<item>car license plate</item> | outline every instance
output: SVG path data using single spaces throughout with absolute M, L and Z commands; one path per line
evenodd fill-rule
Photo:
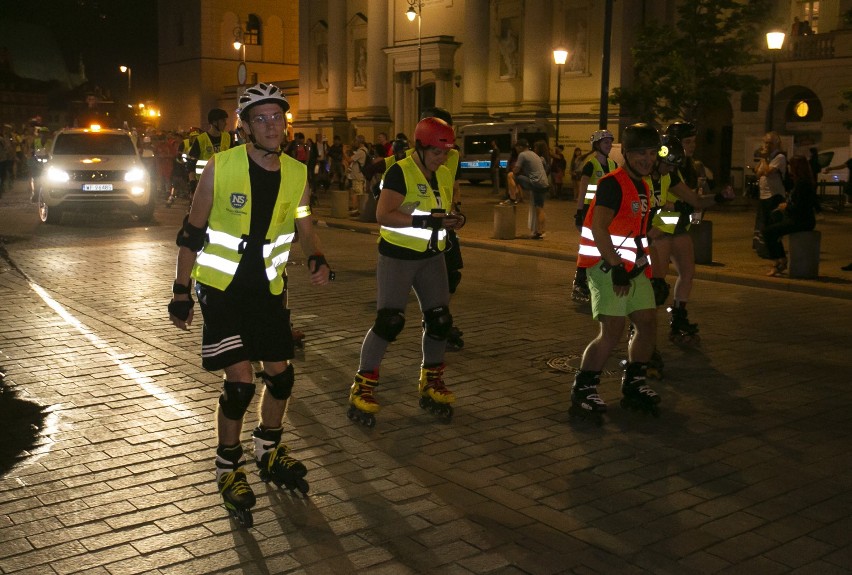
M 85 191 L 113 191 L 113 184 L 83 184 L 82 189 Z

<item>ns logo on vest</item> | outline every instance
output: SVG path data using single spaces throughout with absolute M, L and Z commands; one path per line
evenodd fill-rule
M 243 193 L 232 193 L 230 197 L 230 203 L 233 208 L 238 210 L 242 209 L 245 205 L 247 201 L 247 196 Z

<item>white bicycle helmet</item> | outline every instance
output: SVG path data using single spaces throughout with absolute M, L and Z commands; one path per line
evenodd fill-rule
M 278 87 L 272 84 L 263 83 L 259 83 L 246 89 L 239 98 L 236 113 L 243 121 L 248 121 L 248 110 L 253 106 L 264 103 L 278 103 L 282 108 L 285 114 L 290 108 L 289 103 L 284 95 Z
M 607 138 L 614 140 L 614 136 L 609 130 L 603 129 L 605 130 L 598 130 L 592 133 L 590 137 L 590 143 L 594 145 L 597 142 Z

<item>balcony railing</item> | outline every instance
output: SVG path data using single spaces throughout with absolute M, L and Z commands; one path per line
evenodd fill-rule
M 791 60 L 813 60 L 852 57 L 852 29 L 841 29 L 828 32 L 801 36 L 788 37 L 783 50 L 778 59 Z

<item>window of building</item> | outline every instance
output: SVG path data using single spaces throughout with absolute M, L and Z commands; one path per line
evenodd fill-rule
M 806 1 L 801 3 L 801 9 L 803 16 L 802 20 L 808 22 L 812 33 L 818 33 L 819 20 L 820 16 L 820 1 Z
M 262 45 L 262 31 L 259 17 L 255 14 L 249 14 L 248 17 L 245 28 L 243 41 L 247 45 Z

